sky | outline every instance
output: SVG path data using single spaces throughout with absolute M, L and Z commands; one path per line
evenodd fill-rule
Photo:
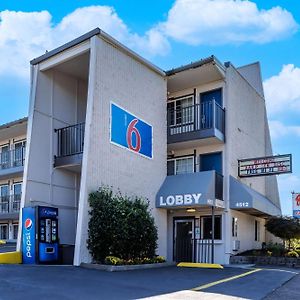
M 0 0 L 0 101 L 1 105 L 0 124 L 28 115 L 30 81 L 29 64 L 30 60 L 89 31 L 95 27 L 99 27 L 164 70 L 183 65 L 214 54 L 222 62 L 230 61 L 236 67 L 258 61 L 261 63 L 263 81 L 274 154 L 293 154 L 293 173 L 277 176 L 283 214 L 290 215 L 292 211 L 291 191 L 300 192 L 300 57 L 299 53 L 300 43 L 300 5 L 294 0 L 260 1 L 248 0 L 171 0 L 133 1 L 107 0 L 103 1 L 81 0 L 74 1 L 66 0 Z

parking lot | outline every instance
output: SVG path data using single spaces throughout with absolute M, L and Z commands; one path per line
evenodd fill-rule
M 161 296 L 157 299 L 182 299 L 187 297 L 195 299 L 199 298 L 204 299 L 204 295 L 214 297 L 206 299 L 216 299 L 218 294 L 223 299 L 237 297 L 251 299 L 261 299 L 296 275 L 297 271 L 286 269 L 282 270 L 276 269 L 263 269 L 255 271 L 255 269 L 226 268 L 222 269 L 204 269 L 169 267 L 158 269 L 143 270 L 122 272 L 109 272 L 85 269 L 71 266 L 37 266 L 15 265 L 0 265 L 0 299 L 6 300 L 30 298 L 31 299 L 66 299 L 137 299 Z

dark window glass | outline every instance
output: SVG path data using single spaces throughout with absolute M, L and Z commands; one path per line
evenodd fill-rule
M 200 170 L 202 171 L 206 171 L 215 170 L 217 173 L 222 174 L 222 154 L 220 151 L 219 153 L 215 153 L 200 155 Z
M 210 216 L 204 216 L 206 217 L 202 217 L 203 235 L 203 239 L 211 239 L 212 237 L 212 217 Z M 221 216 L 215 216 L 215 231 L 214 233 L 215 237 L 213 238 L 220 240 L 221 238 Z
M 168 176 L 173 175 L 175 175 L 175 162 L 174 160 L 171 160 L 167 161 L 167 174 Z
M 169 125 L 175 125 L 175 117 L 174 102 L 170 102 L 168 103 L 167 103 L 168 119 Z

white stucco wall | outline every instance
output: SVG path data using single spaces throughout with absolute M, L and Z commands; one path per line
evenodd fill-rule
M 88 197 L 89 193 L 96 190 L 103 184 L 111 186 L 129 195 L 136 195 L 148 198 L 158 228 L 159 238 L 158 254 L 166 256 L 166 237 L 167 221 L 166 212 L 155 208 L 155 196 L 166 175 L 166 155 L 167 151 L 166 128 L 166 83 L 164 78 L 134 59 L 98 37 L 93 37 L 91 43 L 91 57 L 87 112 L 85 143 L 82 166 L 82 175 L 75 255 L 76 266 L 82 262 L 90 262 L 91 258 L 86 246 L 88 223 Z M 110 105 L 112 101 L 153 126 L 153 159 L 146 158 L 110 143 Z
M 33 74 L 31 92 L 31 101 L 29 115 L 29 123 L 28 142 L 24 174 L 24 180 L 21 207 L 28 206 L 44 205 L 54 206 L 59 208 L 59 233 L 60 243 L 74 245 L 75 240 L 79 185 L 78 182 L 78 174 L 66 170 L 53 168 L 54 161 L 54 157 L 57 153 L 57 136 L 54 130 L 60 128 L 80 122 L 84 121 L 86 101 L 87 84 L 82 80 L 54 70 L 43 72 L 39 70 L 39 65 L 32 68 Z

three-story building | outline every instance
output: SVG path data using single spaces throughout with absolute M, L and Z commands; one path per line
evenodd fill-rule
M 40 205 L 56 206 L 59 210 L 59 236 L 62 249 L 74 249 L 74 265 L 92 261 L 87 248 L 89 210 L 88 195 L 104 184 L 128 194 L 142 196 L 148 199 L 158 230 L 158 254 L 166 256 L 169 261 L 211 261 L 213 256 L 215 262 L 228 264 L 230 256 L 241 251 L 260 247 L 266 239 L 264 225 L 266 216 L 281 214 L 276 176 L 243 179 L 238 177 L 238 159 L 272 155 L 272 151 L 259 64 L 256 63 L 236 69 L 231 63 L 222 64 L 213 56 L 185 66 L 167 71 L 161 70 L 97 28 L 83 36 L 41 56 L 31 61 L 31 94 L 28 124 L 28 142 L 24 175 L 24 183 L 21 207 Z M 21 231 L 19 231 L 18 248 L 21 242 Z

